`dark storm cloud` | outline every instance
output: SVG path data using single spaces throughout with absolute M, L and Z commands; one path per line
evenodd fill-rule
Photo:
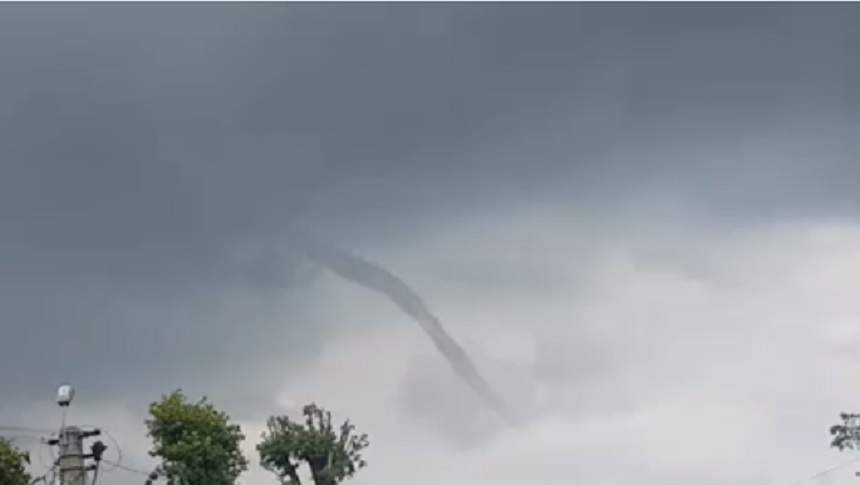
M 613 209 L 662 190 L 693 209 L 737 219 L 799 213 L 855 215 L 857 206 L 858 53 L 860 9 L 852 5 L 649 6 L 639 5 L 413 5 L 8 5 L 0 6 L 0 221 L 2 337 L 0 352 L 3 388 L 25 398 L 74 373 L 85 385 L 118 394 L 128 392 L 116 378 L 126 376 L 148 391 L 217 369 L 252 373 L 266 365 L 233 364 L 281 357 L 278 342 L 300 337 L 310 345 L 290 346 L 289 359 L 309 359 L 319 344 L 321 330 L 300 318 L 274 318 L 282 291 L 307 280 L 299 261 L 279 250 L 278 234 L 294 223 L 336 240 L 377 241 L 409 238 L 426 223 L 452 220 L 536 198 L 555 204 L 580 206 L 595 217 L 607 217 Z M 230 307 L 231 297 L 251 294 L 258 303 Z

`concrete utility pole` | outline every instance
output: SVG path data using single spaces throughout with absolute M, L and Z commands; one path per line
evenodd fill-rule
M 87 478 L 87 471 L 85 467 L 83 447 L 83 439 L 89 434 L 74 426 L 66 426 L 61 430 L 59 438 L 59 471 L 60 485 L 85 485 L 88 483 Z
M 69 406 L 74 396 L 74 389 L 69 385 L 63 385 L 58 389 L 57 401 L 63 412 L 62 423 L 57 440 L 50 440 L 48 444 L 56 444 L 59 448 L 59 456 L 55 465 L 58 471 L 56 476 L 59 480 L 59 485 L 88 485 L 88 471 L 93 470 L 97 473 L 99 464 L 106 447 L 100 440 L 91 445 L 91 453 L 84 454 L 84 439 L 95 436 L 99 436 L 101 432 L 97 429 L 87 431 L 75 426 L 66 426 L 66 414 Z M 95 460 L 95 465 L 87 466 L 85 462 L 89 458 Z

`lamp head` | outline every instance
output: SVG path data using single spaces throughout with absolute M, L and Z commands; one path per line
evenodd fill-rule
M 74 397 L 75 392 L 73 387 L 69 384 L 62 384 L 57 391 L 57 402 L 59 406 L 64 407 L 69 406 Z

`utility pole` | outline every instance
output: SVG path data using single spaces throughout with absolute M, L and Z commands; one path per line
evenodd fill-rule
M 65 422 L 68 408 L 74 396 L 74 389 L 69 385 L 61 385 L 57 394 L 57 401 L 63 412 L 62 424 L 57 439 L 48 442 L 59 446 L 59 456 L 56 463 L 58 470 L 59 485 L 90 485 L 88 478 L 88 471 L 98 471 L 98 466 L 106 447 L 101 441 L 95 442 L 91 447 L 92 453 L 84 454 L 84 439 L 100 435 L 100 430 L 96 429 L 90 431 L 82 429 L 76 426 L 67 426 Z M 89 458 L 95 460 L 96 465 L 87 466 L 84 461 Z
M 59 442 L 59 471 L 60 485 L 87 485 L 87 471 L 84 463 L 83 440 L 86 433 L 78 427 L 72 426 L 66 426 L 60 431 Z

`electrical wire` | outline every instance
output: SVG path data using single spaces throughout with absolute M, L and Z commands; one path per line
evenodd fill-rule
M 52 470 L 54 466 L 49 466 L 44 463 L 43 448 L 47 447 L 52 457 L 52 461 L 55 461 L 51 447 L 47 444 L 46 439 L 43 435 L 51 435 L 53 431 L 44 429 L 22 426 L 18 426 L 0 425 L 0 432 L 14 442 L 19 442 L 23 439 L 39 439 L 38 451 L 36 453 L 36 458 L 38 462 L 38 466 L 46 473 L 35 480 L 41 479 L 45 482 L 47 476 Z M 15 435 L 21 436 L 10 436 L 10 434 Z
M 37 458 L 39 466 L 47 470 L 51 470 L 56 464 L 57 460 L 52 447 L 43 436 L 40 441 L 40 445 L 41 445 L 38 449 Z M 51 465 L 49 466 L 44 463 L 43 449 L 47 448 L 49 455 L 51 459 Z
M 0 428 L 0 432 L 5 431 L 26 433 L 35 434 L 50 434 L 55 431 L 49 430 L 18 426 L 8 426 L 2 425 Z
M 98 480 L 101 461 L 97 461 L 93 476 L 91 483 L 91 485 L 96 485 Z
M 41 442 L 41 437 L 30 434 L 18 434 L 16 433 L 8 434 L 0 434 L 0 438 L 5 439 L 14 443 L 25 442 Z
M 121 464 L 123 460 L 123 453 L 122 448 L 119 443 L 117 439 L 106 429 L 97 426 L 91 425 L 82 425 L 82 427 L 85 427 L 97 429 L 102 433 L 109 439 L 116 450 L 117 456 L 115 462 Z M 108 469 L 103 470 L 105 473 L 112 471 L 115 467 Z M 106 460 L 101 460 L 107 463 L 113 463 Z
M 117 457 L 116 462 L 122 465 L 123 457 L 123 453 L 122 448 L 117 440 L 108 430 L 104 429 L 102 431 L 108 438 L 115 447 L 117 451 Z
M 860 457 L 858 457 L 853 459 L 832 467 L 828 469 L 824 470 L 806 478 L 798 480 L 787 485 L 800 485 L 806 482 L 814 480 L 822 477 L 830 473 L 844 468 L 850 465 L 860 462 Z
M 34 485 L 39 482 L 47 483 L 47 473 L 43 475 L 39 476 L 32 479 L 29 483 L 29 485 Z
M 34 485 L 40 481 L 45 484 L 54 484 L 56 476 L 56 466 L 50 468 L 43 474 L 32 479 L 29 485 Z M 50 479 L 48 478 L 50 474 Z
M 37 457 L 38 465 L 42 468 L 47 472 L 52 468 L 49 466 L 45 465 L 44 460 L 43 453 L 43 449 L 47 446 L 50 451 L 50 446 L 47 445 L 43 437 L 40 442 L 41 446 L 38 448 Z
M 109 460 L 103 459 L 102 461 L 109 464 L 114 465 L 115 469 L 120 469 L 129 472 L 147 476 L 151 475 L 153 473 L 150 471 L 148 472 L 123 465 Z
M 104 473 L 110 473 L 118 469 L 150 477 L 153 472 L 149 472 L 127 466 L 123 464 L 124 454 L 121 446 L 118 441 L 110 431 L 102 427 L 89 424 L 85 424 L 80 427 L 97 429 L 108 438 L 115 449 L 117 454 L 116 460 L 102 459 L 97 465 L 97 467 L 102 463 L 104 463 L 111 466 L 100 470 Z M 97 468 L 94 477 L 95 481 L 99 469 Z M 94 481 L 92 485 L 96 485 Z

